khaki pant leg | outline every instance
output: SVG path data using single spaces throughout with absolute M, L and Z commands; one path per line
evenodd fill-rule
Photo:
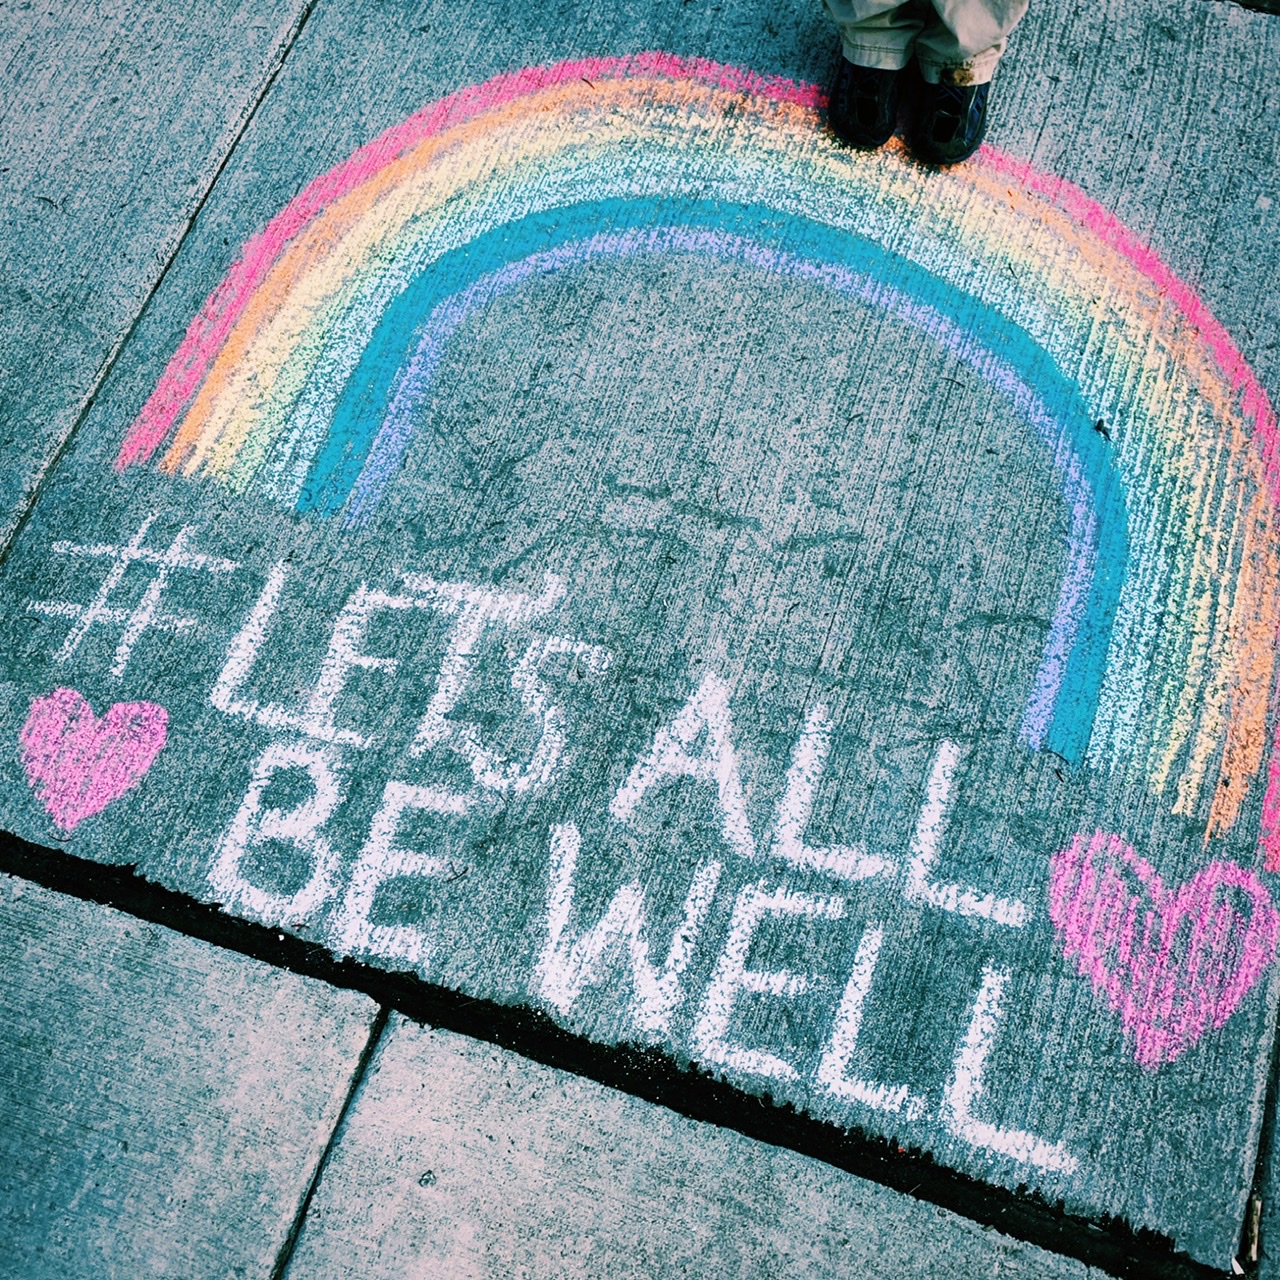
M 851 62 L 861 66 L 890 70 L 901 70 L 907 66 L 917 37 L 932 17 L 932 11 L 924 0 L 854 0 L 824 0 L 840 33 L 843 54 Z
M 981 84 L 990 80 L 1007 43 L 1007 37 L 1027 11 L 1027 0 L 933 0 L 936 17 L 925 25 L 915 43 L 915 56 L 924 79 L 930 83 Z

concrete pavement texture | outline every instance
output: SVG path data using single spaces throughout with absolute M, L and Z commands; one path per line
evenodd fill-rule
M 28 201 L 46 167 L 77 193 L 56 253 L 14 234 L 14 277 L 28 294 L 86 301 L 90 336 L 68 348 L 49 309 L 17 309 L 6 420 L 15 479 L 0 587 L 0 825 L 26 840 L 139 873 L 172 892 L 461 998 L 555 1025 L 601 1053 L 638 1045 L 700 1088 L 730 1086 L 746 1114 L 763 1100 L 1092 1222 L 1120 1221 L 1220 1270 L 1234 1258 L 1257 1160 L 1275 1030 L 1280 777 L 1271 766 L 1278 611 L 1276 388 L 1280 348 L 1275 18 L 1201 0 L 1032 10 L 1000 72 L 990 145 L 967 166 L 925 172 L 896 144 L 872 156 L 841 150 L 822 125 L 834 40 L 817 5 L 541 6 L 320 3 L 253 24 L 213 8 L 174 32 L 156 8 L 116 13 L 121 41 L 154 30 L 147 92 L 92 9 L 53 19 L 24 10 L 15 58 L 53 21 L 63 61 L 93 64 L 54 104 L 122 143 L 102 185 L 75 176 L 75 131 L 17 128 L 13 191 Z M 123 125 L 107 92 L 87 108 L 76 84 L 131 83 L 137 118 Z M 102 209 L 142 186 L 146 213 L 104 233 Z M 69 351 L 65 371 L 42 374 L 43 350 Z
M 392 1017 L 351 1103 L 295 1246 L 291 1236 L 371 1033 L 372 1002 L 6 875 L 0 879 L 3 1069 L 0 1079 L 0 1275 L 22 1278 L 245 1276 L 334 1277 L 640 1275 L 1043 1277 L 1079 1280 L 1102 1274 L 812 1160 L 673 1113 L 485 1044 Z
M 687 1276 L 752 1277 L 989 1277 L 1086 1280 L 1103 1274 L 801 1156 L 690 1120 L 573 1075 L 536 1066 L 500 1049 L 393 1017 L 357 1093 L 286 1272 L 290 1280 L 425 1280 L 429 1277 Z
M 172 5 L 131 3 L 37 4 L 0 3 L 0 49 L 5 87 L 0 109 L 4 142 L 0 181 L 0 413 L 0 533 L 7 539 L 166 266 L 303 12 L 301 4 L 211 2 L 178 14 Z
M 264 1277 L 270 1275 L 340 1114 L 371 1031 L 376 1006 L 365 997 L 296 976 L 112 911 L 3 875 L 0 894 L 0 1274 L 13 1280 L 79 1277 Z

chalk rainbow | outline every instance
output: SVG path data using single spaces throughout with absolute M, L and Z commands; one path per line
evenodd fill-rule
M 525 69 L 445 97 L 368 144 L 305 189 L 251 241 L 198 314 L 119 451 L 119 468 L 155 457 L 166 473 L 210 477 L 248 497 L 355 524 L 367 522 L 428 420 L 431 379 L 450 338 L 467 316 L 532 275 L 576 270 L 595 258 L 672 253 L 739 262 L 844 293 L 916 325 L 1008 395 L 1053 462 L 1062 485 L 1069 539 L 1061 593 L 1022 723 L 1029 745 L 1139 776 L 1179 813 L 1206 817 L 1206 838 L 1229 829 L 1266 762 L 1280 616 L 1276 414 L 1239 351 L 1196 294 L 1110 214 L 1073 186 L 987 146 L 964 167 L 940 173 L 915 167 L 896 144 L 870 156 L 841 149 L 823 129 L 818 88 L 701 61 L 653 53 Z M 1280 868 L 1280 770 L 1274 750 L 1263 806 L 1263 851 L 1269 867 Z

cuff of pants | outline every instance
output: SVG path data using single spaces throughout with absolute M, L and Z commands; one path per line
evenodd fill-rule
M 929 84 L 948 83 L 958 85 L 976 85 L 990 82 L 1003 52 L 1002 46 L 984 52 L 960 63 L 939 61 L 917 54 L 916 60 L 923 79 Z M 843 56 L 853 64 L 869 68 L 898 71 L 905 69 L 912 59 L 912 51 L 845 39 L 842 43 Z
M 962 62 L 944 61 L 931 58 L 928 53 L 917 50 L 916 59 L 922 78 L 929 84 L 943 83 L 958 86 L 980 85 L 991 81 L 1004 49 L 1003 41 L 999 46 L 984 51 Z
M 882 70 L 901 71 L 908 65 L 912 56 L 910 47 L 903 48 L 842 38 L 842 46 L 843 56 L 850 62 L 858 66 Z

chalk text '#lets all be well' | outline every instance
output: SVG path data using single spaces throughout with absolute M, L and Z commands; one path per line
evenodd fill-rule
M 458 823 L 490 799 L 543 792 L 567 764 L 568 725 L 543 672 L 557 655 L 588 675 L 606 672 L 614 657 L 603 645 L 538 629 L 567 599 L 567 584 L 550 573 L 536 594 L 404 573 L 394 591 L 358 585 L 336 614 L 314 683 L 291 705 L 264 701 L 253 694 L 254 674 L 274 627 L 287 620 L 288 563 L 272 567 L 208 695 L 216 710 L 271 731 L 237 810 L 220 838 L 208 880 L 226 907 L 276 927 L 320 927 L 333 950 L 430 973 L 432 940 L 420 925 L 376 923 L 378 889 L 391 881 L 429 881 L 452 874 L 452 861 L 401 844 L 409 814 Z M 576 919 L 575 888 L 583 841 L 572 817 L 550 825 L 545 929 L 529 990 L 566 1017 L 585 990 L 629 978 L 631 1023 L 639 1035 L 662 1042 L 681 1003 L 697 1000 L 688 1047 L 697 1061 L 737 1074 L 798 1082 L 799 1069 L 782 1054 L 738 1041 L 731 1032 L 735 1003 L 749 993 L 783 1001 L 840 984 L 839 977 L 749 967 L 752 941 L 765 921 L 844 919 L 849 903 L 841 894 L 801 892 L 774 878 L 748 883 L 733 895 L 728 931 L 704 992 L 687 992 L 682 982 L 721 884 L 721 858 L 706 856 L 692 873 L 677 928 L 661 944 L 650 925 L 647 892 L 637 879 L 621 885 L 592 924 Z M 1026 904 L 949 882 L 938 873 L 960 748 L 944 741 L 934 751 L 906 857 L 894 859 L 859 845 L 813 847 L 804 838 L 834 727 L 825 705 L 810 707 L 794 745 L 784 787 L 765 838 L 758 842 L 749 821 L 727 683 L 712 672 L 691 681 L 687 700 L 636 759 L 607 807 L 610 820 L 628 826 L 650 793 L 682 779 L 704 787 L 717 811 L 724 855 L 756 864 L 762 857 L 843 883 L 898 878 L 910 903 L 1017 930 L 1030 918 Z M 952 1068 L 935 1103 L 900 1084 L 858 1078 L 850 1069 L 886 935 L 883 924 L 867 921 L 842 989 L 811 1084 L 841 1102 L 922 1121 L 933 1110 L 947 1131 L 965 1142 L 1044 1169 L 1070 1173 L 1078 1162 L 1061 1144 L 989 1123 L 979 1115 L 986 1063 L 999 1032 L 1010 972 L 988 964 L 959 1031 Z M 367 751 L 379 742 L 376 729 L 343 720 L 342 694 L 358 671 L 395 679 L 399 661 L 366 650 L 374 619 L 421 610 L 444 616 L 448 626 L 430 697 L 407 750 L 410 760 L 444 750 L 466 761 L 475 785 L 463 791 L 390 777 L 353 863 L 326 829 L 344 799 L 343 753 Z M 477 726 L 454 713 L 476 677 L 480 656 L 500 637 L 511 654 L 510 685 L 537 741 L 522 761 L 508 759 Z M 146 628 L 181 630 L 187 624 L 159 610 L 166 579 L 132 612 L 98 604 L 99 620 L 122 629 L 112 674 L 119 676 Z M 253 852 L 267 843 L 288 848 L 301 860 L 303 883 L 289 894 L 262 887 L 250 876 Z M 158 577 L 177 568 L 233 573 L 239 565 L 195 556 L 184 549 L 156 557 Z M 269 804 L 271 782 L 284 772 L 308 778 L 306 797 L 283 810 Z M 33 601 L 35 611 L 69 617 L 72 607 Z M 87 606 L 75 606 L 82 633 Z

